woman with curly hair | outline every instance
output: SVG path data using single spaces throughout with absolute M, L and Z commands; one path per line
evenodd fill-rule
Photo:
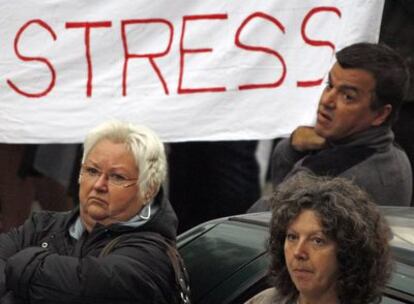
M 268 248 L 271 258 L 270 275 L 274 288 L 265 290 L 247 302 L 249 304 L 266 304 L 271 303 L 296 304 L 331 303 L 353 304 L 380 303 L 383 288 L 390 276 L 392 268 L 389 243 L 391 232 L 389 226 L 368 194 L 347 180 L 340 178 L 317 177 L 306 174 L 298 174 L 279 186 L 272 197 L 272 215 Z

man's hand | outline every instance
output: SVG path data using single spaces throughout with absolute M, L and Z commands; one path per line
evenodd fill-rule
M 316 134 L 316 133 L 313 127 L 303 126 L 299 126 L 301 127 L 296 128 L 294 132 L 292 133 L 291 138 L 291 144 L 293 148 L 297 151 L 301 152 L 313 150 L 319 150 L 326 147 L 326 139 Z

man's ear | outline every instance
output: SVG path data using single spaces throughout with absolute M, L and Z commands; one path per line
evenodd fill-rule
M 376 110 L 375 118 L 371 124 L 373 126 L 379 126 L 385 122 L 388 118 L 390 115 L 392 111 L 392 106 L 391 104 L 387 104 Z

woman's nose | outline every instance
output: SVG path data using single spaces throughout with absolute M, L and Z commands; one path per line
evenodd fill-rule
M 303 241 L 298 241 L 294 249 L 294 255 L 296 259 L 300 259 L 302 260 L 307 258 L 308 254 L 307 248 L 305 242 Z
M 102 191 L 107 190 L 108 186 L 108 180 L 105 173 L 104 175 L 103 172 L 96 180 L 94 184 L 94 188 L 99 191 Z

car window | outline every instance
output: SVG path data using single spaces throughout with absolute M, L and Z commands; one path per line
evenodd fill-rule
M 185 262 L 190 278 L 193 299 L 195 303 L 229 303 L 236 297 L 246 289 L 250 288 L 257 280 L 266 275 L 267 269 L 268 258 L 265 254 L 266 241 L 268 234 L 267 228 L 238 222 L 223 222 L 206 231 L 197 237 L 187 241 L 181 237 L 179 245 L 180 252 Z

